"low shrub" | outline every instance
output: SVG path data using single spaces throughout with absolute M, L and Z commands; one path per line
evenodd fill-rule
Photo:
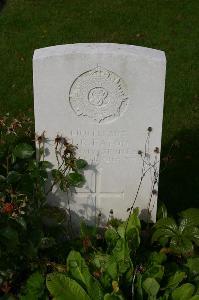
M 82 222 L 78 236 L 74 236 L 71 229 L 70 209 L 65 210 L 47 205 L 47 196 L 57 184 L 63 192 L 73 187 L 80 187 L 85 181 L 83 172 L 87 165 L 85 161 L 76 157 L 76 147 L 60 136 L 55 137 L 55 149 L 58 165 L 56 169 L 45 159 L 45 132 L 34 138 L 31 120 L 24 118 L 20 121 L 6 117 L 0 119 L 0 268 L 0 299 L 12 299 L 31 300 L 35 299 L 75 300 L 88 299 L 117 300 L 121 299 L 154 300 L 195 300 L 199 299 L 199 258 L 198 254 L 199 238 L 199 209 L 189 209 L 179 214 L 179 221 L 168 215 L 164 205 L 159 205 L 158 220 L 155 224 L 141 222 L 139 218 L 139 210 L 131 208 L 127 221 L 116 220 L 112 216 L 104 227 L 95 226 L 91 227 Z M 35 140 L 38 146 L 37 159 L 34 144 Z

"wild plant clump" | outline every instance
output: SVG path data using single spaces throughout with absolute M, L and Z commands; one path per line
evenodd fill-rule
M 35 136 L 31 119 L 22 116 L 21 120 L 4 117 L 0 119 L 0 269 L 0 299 L 11 299 L 32 300 L 36 299 L 75 300 L 115 300 L 129 299 L 146 300 L 199 300 L 199 258 L 198 254 L 199 238 L 199 209 L 189 209 L 180 213 L 179 221 L 169 216 L 164 205 L 159 206 L 158 217 L 156 224 L 141 222 L 139 218 L 139 210 L 135 208 L 136 194 L 132 206 L 128 210 L 130 215 L 126 221 L 117 220 L 111 215 L 105 227 L 91 226 L 81 222 L 79 236 L 73 236 L 71 229 L 70 203 L 68 201 L 68 209 L 64 210 L 60 208 L 49 206 L 46 196 L 57 186 L 66 193 L 71 187 L 80 187 L 85 181 L 83 173 L 88 164 L 76 155 L 76 146 L 71 144 L 67 138 L 57 135 L 54 140 L 57 168 L 47 161 L 45 155 L 45 144 L 47 138 L 45 132 Z M 141 152 L 139 154 L 148 168 L 143 165 L 143 176 L 150 166 L 154 171 L 154 187 L 157 182 L 156 156 L 160 149 L 156 149 L 154 162 L 146 161 L 146 155 Z M 37 145 L 37 158 L 36 160 L 35 141 Z M 52 222 L 45 222 L 48 218 Z
M 66 191 L 71 187 L 81 186 L 85 181 L 82 171 L 88 165 L 84 160 L 76 158 L 76 147 L 67 141 L 67 139 L 57 136 L 54 141 L 55 147 L 55 151 L 58 162 L 58 167 L 54 169 L 51 163 L 45 160 L 45 144 L 46 138 L 44 133 L 35 136 L 31 119 L 24 117 L 20 119 L 12 119 L 7 116 L 0 118 L 0 287 L 0 292 L 7 293 L 13 289 L 17 289 L 19 284 L 26 278 L 29 273 L 36 269 L 46 260 L 46 256 L 56 256 L 58 248 L 65 244 L 69 236 L 65 228 L 62 224 L 70 221 L 70 217 L 69 211 L 54 207 L 48 205 L 46 197 L 56 184 L 62 191 Z M 55 228 L 48 228 L 44 221 L 48 216 L 56 224 Z M 37 145 L 37 158 L 36 160 L 35 141 Z M 51 247 L 49 254 L 45 252 Z

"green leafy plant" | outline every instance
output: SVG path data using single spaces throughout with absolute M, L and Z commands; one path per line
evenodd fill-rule
M 169 256 L 171 254 L 162 252 L 160 247 L 159 252 L 151 250 L 147 252 L 147 257 L 139 257 L 136 252 L 143 251 L 141 243 L 141 235 L 142 231 L 141 224 L 138 217 L 138 208 L 130 216 L 127 221 L 121 222 L 115 227 L 108 225 L 104 232 L 98 233 L 98 229 L 87 228 L 84 224 L 82 229 L 81 238 L 84 246 L 78 248 L 84 255 L 84 259 L 81 253 L 74 250 L 70 251 L 66 261 L 66 268 L 63 274 L 64 278 L 69 278 L 74 281 L 83 289 L 85 293 L 83 297 L 90 297 L 87 299 L 112 299 L 167 300 L 177 300 L 183 294 L 184 299 L 198 299 L 199 292 L 198 267 L 198 257 L 189 258 L 178 261 L 170 261 Z M 51 282 L 54 287 L 58 285 L 56 273 L 53 273 Z M 93 239 L 94 234 L 101 237 L 101 246 L 97 246 L 97 241 Z M 66 288 L 70 290 L 73 287 L 68 285 L 71 280 L 67 280 Z M 89 247 L 85 248 L 85 236 L 89 242 Z M 54 296 L 52 292 L 47 283 L 48 290 Z M 59 287 L 56 293 L 59 294 Z M 104 238 L 106 244 L 103 245 Z
M 31 130 L 31 121 L 25 118 L 21 121 L 4 118 L 0 120 L 0 299 L 42 300 L 53 299 L 76 299 L 123 300 L 128 299 L 147 300 L 197 300 L 199 296 L 199 259 L 198 254 L 199 232 L 199 209 L 189 209 L 180 213 L 180 217 L 178 221 L 168 215 L 167 209 L 163 203 L 159 206 L 158 215 L 158 221 L 154 224 L 141 222 L 139 218 L 139 210 L 134 207 L 144 175 L 148 168 L 144 171 L 132 206 L 128 208 L 129 216 L 125 221 L 115 219 L 111 217 L 105 226 L 99 226 L 99 219 L 93 227 L 81 222 L 79 235 L 73 235 L 71 224 L 70 201 L 66 210 L 48 205 L 47 196 L 56 185 L 65 192 L 74 187 L 81 187 L 85 182 L 83 171 L 87 166 L 86 161 L 76 157 L 76 146 L 70 144 L 68 140 L 58 135 L 55 138 L 55 153 L 58 167 L 56 168 L 46 160 L 45 153 L 46 138 L 44 133 L 38 136 L 34 137 Z M 35 151 L 33 140 L 37 142 L 37 151 Z M 152 162 L 151 166 L 155 171 L 157 177 L 157 171 Z
M 86 300 L 90 300 L 90 298 L 82 287 L 74 280 L 67 276 L 63 274 L 55 273 L 50 273 L 52 274 L 48 274 L 46 282 L 48 288 L 54 300 L 62 300 L 69 299 L 80 300 L 78 299 Z
M 24 117 L 21 120 L 5 118 L 0 118 L 0 292 L 7 293 L 17 286 L 19 278 L 22 283 L 32 272 L 39 270 L 46 271 L 49 262 L 52 258 L 56 260 L 55 253 L 59 250 L 58 261 L 61 257 L 61 252 L 67 250 L 66 239 L 70 234 L 62 224 L 70 222 L 70 210 L 66 211 L 65 210 L 47 205 L 47 196 L 52 190 L 55 185 L 59 186 L 61 190 L 66 191 L 72 187 L 81 186 L 85 181 L 83 171 L 87 164 L 85 161 L 76 157 L 76 146 L 72 145 L 64 138 L 57 136 L 55 139 L 55 150 L 56 156 L 59 162 L 57 169 L 54 169 L 51 163 L 45 160 L 45 146 L 46 138 L 44 133 L 35 137 L 31 120 Z M 27 289 L 30 289 L 31 283 L 37 284 L 36 274 L 27 281 Z M 50 187 L 46 191 L 46 183 L 50 181 Z M 37 144 L 37 160 L 35 148 L 34 140 Z M 31 298 L 31 294 L 26 293 L 27 297 Z
M 189 256 L 193 254 L 194 250 L 194 246 L 199 246 L 199 209 L 190 209 L 183 211 L 180 215 L 179 226 L 173 218 L 169 217 L 163 218 L 157 221 L 157 222 L 154 226 L 154 232 L 152 238 L 152 242 L 158 241 L 163 247 L 167 247 L 164 250 L 176 255 Z
M 38 272 L 33 273 L 27 280 L 26 284 L 25 285 L 21 290 L 21 294 L 19 295 L 19 299 L 22 300 L 26 300 L 45 299 L 46 297 L 45 292 L 45 288 L 44 283 L 45 279 L 43 275 L 37 271 Z

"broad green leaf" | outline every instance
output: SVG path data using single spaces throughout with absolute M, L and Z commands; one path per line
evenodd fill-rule
M 21 293 L 19 297 L 20 300 L 32 300 L 39 299 L 43 296 L 45 287 L 44 284 L 45 279 L 40 272 L 35 272 L 29 277 L 26 283 L 24 288 L 22 288 Z
M 107 290 L 111 290 L 112 288 L 112 281 L 110 275 L 108 273 L 104 272 L 100 277 L 100 282 L 106 291 Z
M 127 235 L 126 233 L 126 238 L 130 243 L 132 250 L 134 250 L 139 247 L 140 243 L 140 230 L 136 227 L 131 227 L 133 228 L 129 229 Z
M 146 278 L 142 284 L 142 286 L 146 293 L 150 296 L 151 296 L 155 297 L 157 294 L 160 288 L 160 286 L 158 282 L 153 278 L 147 278 L 147 280 Z
M 194 276 L 195 275 L 199 274 L 199 257 L 195 257 L 193 258 L 189 258 L 188 257 L 187 262 L 186 266 L 189 268 L 190 274 L 191 272 Z
M 165 247 L 169 242 L 169 240 L 170 238 L 162 236 L 158 239 L 159 244 L 163 247 Z
M 163 263 L 167 260 L 167 257 L 165 253 L 159 252 L 152 252 L 149 257 L 149 263 L 152 264 L 159 265 Z
M 190 226 L 199 226 L 199 209 L 197 208 L 190 208 L 186 210 L 181 212 L 180 215 L 184 219 L 186 219 L 186 224 Z
M 21 174 L 15 171 L 10 171 L 7 176 L 7 183 L 10 184 L 16 184 L 21 178 Z
M 175 233 L 178 233 L 178 227 L 174 219 L 170 217 L 166 218 L 163 218 L 159 220 L 155 223 L 154 228 L 161 228 L 168 229 Z
M 173 289 L 177 288 L 177 287 L 183 280 L 186 276 L 186 273 L 184 272 L 177 271 L 176 273 L 169 278 L 168 283 L 166 287 L 166 289 Z
M 164 203 L 163 202 L 159 202 L 158 204 L 157 215 L 157 219 L 167 218 L 168 213 L 167 215 L 167 209 Z
M 187 238 L 183 236 L 179 237 L 175 236 L 177 237 L 173 237 L 170 242 L 170 246 L 173 250 L 173 252 L 184 255 L 189 255 L 193 253 L 193 245 L 190 239 Z
M 91 263 L 98 269 L 102 269 L 103 272 L 106 268 L 106 266 L 110 258 L 111 257 L 107 254 L 102 254 L 101 252 L 99 253 L 94 254 L 94 256 Z
M 27 159 L 32 157 L 35 151 L 34 150 L 32 146 L 28 144 L 24 143 L 23 143 L 16 145 L 16 146 L 13 152 L 13 154 L 18 158 L 23 159 Z
M 51 273 L 47 275 L 46 282 L 47 287 L 50 293 L 53 297 L 53 300 L 91 300 L 91 299 L 82 287 L 74 280 L 61 273 Z
M 96 300 L 103 300 L 104 296 L 104 294 L 101 286 L 99 282 L 99 280 L 98 282 L 95 278 L 94 280 L 93 278 L 92 283 L 88 291 L 90 298 Z
M 89 282 L 91 276 L 89 272 L 88 268 L 84 260 L 79 252 L 72 250 L 69 254 L 67 258 L 67 267 L 69 272 L 75 280 L 77 280 L 81 282 L 86 286 L 90 283 Z
M 183 218 L 180 222 L 179 227 L 179 232 L 182 233 L 183 233 L 184 230 L 186 230 L 186 228 L 190 226 L 190 223 L 188 219 Z
M 81 174 L 76 172 L 72 172 L 74 173 L 71 173 L 67 175 L 67 179 L 70 185 L 74 186 L 75 187 L 82 187 L 85 183 L 85 179 L 84 175 Z
M 157 228 L 154 232 L 152 236 L 151 242 L 154 243 L 152 242 L 159 241 L 160 243 L 161 238 L 164 238 L 165 243 L 167 243 L 169 237 L 170 238 L 177 236 L 175 235 L 177 234 L 173 232 L 173 231 L 168 228 Z M 167 244 L 163 244 L 164 247 Z
M 126 233 L 128 236 L 128 231 L 129 231 L 133 228 L 135 227 L 140 230 L 141 228 L 141 224 L 138 216 L 139 214 L 139 210 L 137 207 L 130 216 L 130 217 L 127 223 L 126 229 Z
M 185 228 L 182 234 L 183 234 L 183 236 L 189 239 L 193 242 L 198 246 L 199 246 L 199 228 L 195 226 L 189 226 L 185 227 Z
M 139 214 L 139 210 L 137 207 L 130 216 L 128 220 L 124 222 L 120 225 L 118 227 L 117 231 L 121 238 L 125 238 L 126 235 L 127 239 L 133 239 L 133 234 L 135 238 L 135 233 L 136 235 L 136 242 L 139 242 L 139 233 L 141 228 L 141 224 L 138 216 Z
M 125 239 L 119 238 L 112 252 L 112 254 L 114 258 L 117 262 L 118 264 L 120 274 L 121 273 L 125 273 L 131 266 L 130 253 L 127 241 Z
M 119 235 L 116 230 L 116 229 L 112 227 L 108 227 L 108 228 L 105 233 L 105 238 L 107 243 L 112 246 L 116 246 L 115 245 L 119 237 Z
M 113 280 L 117 280 L 119 276 L 118 271 L 118 266 L 117 261 L 113 258 L 115 257 L 110 256 L 110 258 L 107 263 L 106 266 L 106 272 L 109 274 L 112 279 Z
M 88 163 L 83 159 L 78 159 L 75 161 L 75 165 L 77 169 L 81 170 L 87 167 Z
M 164 266 L 160 265 L 152 265 L 152 266 L 148 268 L 144 274 L 145 277 L 146 275 L 145 279 L 147 277 L 154 278 L 159 282 L 163 278 L 164 272 Z
M 175 289 L 172 293 L 172 300 L 190 300 L 190 299 L 193 294 L 195 289 L 194 285 L 190 284 L 191 283 L 187 283 Z
M 106 289 L 111 287 L 111 283 L 114 278 L 114 280 L 118 279 L 118 266 L 116 261 L 114 257 L 110 255 L 104 254 L 99 254 L 96 254 L 91 262 L 94 267 L 99 270 L 101 270 L 102 273 L 100 277 L 100 281 L 103 287 Z
M 88 291 L 88 293 L 91 299 L 98 300 L 103 300 L 104 298 L 104 294 L 101 286 L 99 282 L 99 280 L 98 282 L 95 278 L 92 282 L 92 284 Z
M 117 231 L 120 236 L 120 237 L 124 239 L 125 237 L 126 223 L 127 222 L 123 222 L 123 223 L 119 225 Z
M 82 284 L 87 288 L 90 286 L 91 275 L 85 262 L 85 260 L 84 260 L 79 252 L 72 250 L 71 250 L 67 258 L 67 268 L 68 270 L 70 275 L 76 280 Z
M 67 268 L 70 275 L 78 282 L 84 287 L 87 289 L 88 293 L 93 299 L 97 297 L 99 297 L 96 299 L 103 299 L 103 295 L 102 290 L 99 283 L 92 277 L 86 264 L 85 260 L 84 260 L 79 252 L 72 250 L 69 254 L 67 258 Z
M 118 276 L 118 268 L 117 263 L 114 258 L 113 256 L 106 254 L 98 253 L 100 254 L 95 254 L 91 262 L 95 269 L 101 270 L 102 273 L 100 277 L 100 281 L 103 287 L 106 288 L 110 288 L 111 286 L 112 278 L 114 278 Z
M 194 295 L 196 296 L 191 297 L 189 300 L 199 300 L 199 295 Z

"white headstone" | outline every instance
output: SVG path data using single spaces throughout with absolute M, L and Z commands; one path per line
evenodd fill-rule
M 149 209 L 154 221 L 156 214 L 159 161 L 159 152 L 161 141 L 166 63 L 164 52 L 152 49 L 129 45 L 113 44 L 72 44 L 39 49 L 35 51 L 33 61 L 35 116 L 35 129 L 37 133 L 45 132 L 50 141 L 47 146 L 50 154 L 45 158 L 51 162 L 56 163 L 54 152 L 54 139 L 57 134 L 67 137 L 70 141 L 78 145 L 78 156 L 87 160 L 89 167 L 85 172 L 87 181 L 84 188 L 78 189 L 71 199 L 71 209 L 75 214 L 91 221 L 100 211 L 104 220 L 108 218 L 111 209 L 115 218 L 126 218 L 128 214 L 127 209 L 133 205 L 140 208 L 141 215 L 144 219 Z M 63 195 L 57 190 L 51 196 L 51 203 L 67 207 L 67 195 Z

